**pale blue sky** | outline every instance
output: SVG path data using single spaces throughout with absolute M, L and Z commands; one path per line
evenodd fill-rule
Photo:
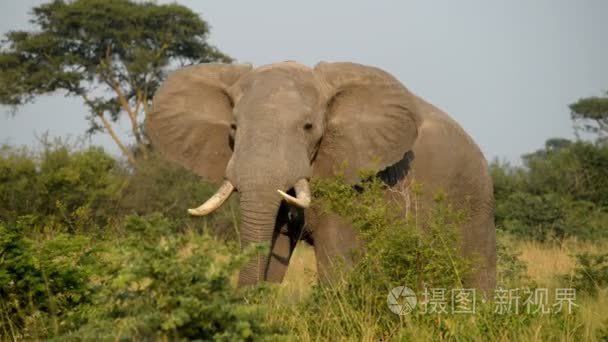
M 239 61 L 259 65 L 290 59 L 314 66 L 319 60 L 356 62 L 378 66 L 392 73 L 413 91 L 448 112 L 472 135 L 489 159 L 498 157 L 517 162 L 521 154 L 538 149 L 549 137 L 573 137 L 567 105 L 580 97 L 599 95 L 608 88 L 608 45 L 606 39 L 608 32 L 608 0 L 550 0 L 370 1 L 208 1 L 182 0 L 177 2 L 192 8 L 212 25 L 211 42 Z M 0 106 L 0 141 L 16 144 L 33 144 L 36 135 L 48 131 L 51 136 L 80 135 L 86 130 L 85 109 L 79 102 L 57 94 L 39 99 L 36 103 L 21 108 L 15 117 L 9 117 L 7 108 Z M 12 29 L 29 29 L 27 11 L 41 0 L 0 0 L 0 34 Z M 97 135 L 91 140 L 95 144 L 101 144 L 114 154 L 118 153 L 112 141 L 104 135 Z M 129 128 L 125 125 L 118 130 L 125 136 Z

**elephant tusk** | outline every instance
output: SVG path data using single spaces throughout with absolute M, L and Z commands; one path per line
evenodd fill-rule
M 295 183 L 294 187 L 296 194 L 296 198 L 290 195 L 281 190 L 277 190 L 279 193 L 287 203 L 294 205 L 301 208 L 305 209 L 309 207 L 311 202 L 311 194 L 308 182 L 306 179 L 300 179 Z
M 230 196 L 234 189 L 234 187 L 227 179 L 223 183 L 213 196 L 208 199 L 205 203 L 194 209 L 188 209 L 188 214 L 195 216 L 204 216 L 214 211 L 222 205 Z

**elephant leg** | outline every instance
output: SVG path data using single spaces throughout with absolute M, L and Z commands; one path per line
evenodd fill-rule
M 360 243 L 352 225 L 338 215 L 327 214 L 317 219 L 312 230 L 312 234 L 319 278 L 321 283 L 326 283 L 338 280 L 342 271 L 350 271 L 356 260 L 355 252 L 359 249 Z
M 473 262 L 473 267 L 472 271 L 464 281 L 465 286 L 478 288 L 486 297 L 491 296 L 496 285 L 496 264 L 497 260 L 496 249 L 496 238 L 493 217 L 486 215 L 478 215 L 472 217 L 470 221 L 466 223 L 463 229 L 463 255 Z
M 280 229 L 275 235 L 272 247 L 266 274 L 266 280 L 270 282 L 274 282 L 281 283 L 285 275 L 293 252 L 297 243 L 297 239 L 289 232 L 280 232 Z

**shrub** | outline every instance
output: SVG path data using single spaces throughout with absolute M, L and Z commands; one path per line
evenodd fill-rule
M 298 326 L 299 322 L 307 322 L 295 330 L 313 339 L 342 336 L 346 333 L 350 338 L 359 339 L 366 335 L 366 324 L 374 326 L 384 334 L 399 328 L 401 323 L 387 308 L 386 302 L 389 291 L 396 286 L 407 286 L 420 293 L 426 288 L 463 288 L 462 281 L 469 273 L 469 265 L 460 254 L 459 236 L 456 227 L 464 218 L 463 214 L 451 208 L 442 196 L 438 196 L 432 218 L 425 222 L 417 222 L 414 215 L 404 219 L 403 212 L 384 198 L 385 184 L 373 178 L 356 188 L 345 183 L 341 178 L 313 182 L 313 191 L 318 209 L 336 213 L 353 223 L 365 245 L 364 252 L 359 255 L 351 272 L 342 272 L 339 262 L 333 270 L 340 274 L 336 280 L 325 286 L 315 287 L 311 297 L 293 308 L 283 306 L 280 317 L 296 316 L 293 325 Z
M 569 237 L 578 237 L 584 239 L 592 239 L 605 236 L 608 234 L 603 227 L 608 220 L 608 213 L 597 207 L 592 203 L 580 200 L 573 200 L 567 196 L 551 193 L 540 195 L 536 195 L 524 192 L 515 192 L 502 201 L 497 203 L 496 212 L 497 221 L 501 223 L 502 229 L 521 238 L 542 241 L 554 239 L 562 240 Z
M 112 229 L 113 234 L 94 241 L 84 235 L 60 233 L 37 241 L 26 238 L 24 226 L 0 226 L 0 337 L 8 339 L 46 339 L 54 337 L 64 340 L 98 340 L 195 339 L 232 341 L 283 336 L 285 332 L 264 321 L 265 306 L 246 303 L 230 282 L 236 271 L 249 256 L 259 252 L 259 246 L 244 253 L 235 252 L 236 246 L 221 242 L 207 234 L 199 234 L 181 227 L 158 214 L 146 218 L 137 216 L 127 217 L 121 225 Z
M 460 255 L 460 239 L 458 226 L 465 218 L 465 213 L 454 210 L 440 193 L 436 198 L 434 208 L 428 221 L 416 221 L 416 215 L 403 216 L 404 212 L 393 202 L 384 198 L 385 185 L 381 180 L 374 178 L 363 183 L 361 187 L 354 188 L 346 184 L 341 178 L 326 180 L 315 182 L 315 197 L 321 210 L 338 214 L 351 222 L 365 245 L 365 250 L 352 275 L 361 276 L 368 271 L 375 282 L 384 282 L 391 285 L 405 282 L 420 289 L 425 286 L 461 285 L 468 272 L 468 265 Z M 356 282 L 368 282 L 364 279 L 357 279 Z M 414 190 L 416 198 L 421 190 Z M 380 280 L 379 275 L 386 278 Z
M 501 231 L 497 231 L 497 283 L 499 287 L 508 288 L 516 288 L 526 284 L 530 287 L 534 287 L 527 275 L 527 265 L 519 259 L 520 254 L 514 248 L 514 243 L 511 236 Z
M 20 217 L 27 216 L 31 224 L 27 227 L 33 232 L 52 231 L 100 233 L 99 229 L 126 215 L 134 214 L 141 215 L 160 213 L 177 222 L 182 227 L 200 227 L 228 239 L 234 239 L 239 218 L 234 199 L 228 202 L 213 215 L 202 218 L 190 218 L 185 209 L 201 204 L 215 192 L 215 187 L 204 182 L 196 175 L 153 154 L 146 160 L 139 160 L 136 169 L 127 169 L 100 148 L 89 148 L 82 150 L 75 150 L 66 143 L 60 141 L 53 143 L 43 143 L 38 152 L 4 146 L 0 151 L 0 221 L 15 223 Z
M 513 168 L 508 165 L 494 162 L 491 167 L 492 174 L 495 185 L 496 211 L 496 221 L 498 226 L 517 237 L 542 241 L 554 239 L 562 240 L 571 237 L 589 240 L 608 237 L 608 232 L 605 228 L 608 222 L 608 146 L 579 142 L 570 142 L 565 140 L 553 139 L 548 141 L 545 148 L 534 153 L 524 156 L 524 167 Z
M 87 211 L 92 225 L 104 225 L 115 211 L 115 201 L 125 181 L 117 162 L 100 148 L 90 148 L 80 151 L 74 151 L 66 144 L 60 142 L 52 145 L 44 145 L 42 152 L 34 153 L 24 149 L 19 150 L 3 146 L 0 155 L 0 220 L 15 223 L 20 216 L 28 215 L 40 225 L 48 225 L 53 221 L 69 229 L 71 225 L 69 215 L 78 211 Z
M 608 253 L 598 253 L 594 254 L 590 253 L 581 253 L 575 255 L 576 259 L 576 266 L 572 280 L 573 286 L 579 290 L 593 294 L 597 293 L 598 290 L 605 287 L 608 287 Z
M 252 250 L 244 254 L 233 253 L 233 249 L 207 235 L 199 235 L 192 232 L 180 233 L 177 226 L 161 216 L 155 215 L 148 218 L 132 216 L 127 219 L 123 230 L 125 235 L 118 244 L 109 248 L 107 252 L 113 259 L 96 290 L 92 303 L 81 306 L 68 323 L 73 329 L 66 332 L 62 339 L 88 340 L 174 340 L 191 339 L 233 341 L 240 340 L 251 340 L 254 336 L 265 337 L 280 335 L 280 331 L 264 323 L 263 316 L 264 312 L 261 306 L 247 305 L 231 286 L 231 277 L 248 256 L 258 251 Z
M 28 230 L 21 224 L 13 226 L 0 225 L 0 298 L 1 302 L 0 331 L 7 332 L 12 330 L 18 331 L 21 338 L 34 338 L 55 326 L 70 310 L 89 301 L 91 293 L 88 284 L 96 265 L 89 238 L 82 236 L 69 236 L 65 234 L 59 234 L 48 239 L 40 241 L 33 241 L 24 236 L 23 232 Z
M 575 200 L 589 201 L 603 207 L 608 206 L 608 145 L 602 145 L 583 142 L 575 142 L 560 148 L 552 148 L 548 146 L 543 150 L 524 156 L 525 165 L 529 170 L 526 185 L 530 192 L 537 194 L 548 193 L 556 193 L 570 196 Z
M 139 160 L 136 169 L 129 175 L 125 186 L 121 191 L 118 203 L 121 215 L 128 215 L 132 214 L 143 215 L 158 213 L 176 222 L 182 222 L 177 226 L 188 227 L 201 226 L 221 237 L 234 239 L 239 211 L 234 199 L 228 201 L 211 216 L 199 218 L 193 218 L 187 214 L 186 209 L 197 206 L 206 200 L 215 193 L 216 187 L 205 182 L 197 175 L 176 164 L 167 161 L 157 154 L 151 154 L 147 160 Z
M 351 272 L 344 273 L 329 285 L 314 287 L 311 296 L 301 303 L 291 304 L 279 301 L 272 305 L 276 308 L 269 311 L 269 320 L 285 324 L 304 340 L 522 340 L 532 339 L 555 340 L 584 337 L 582 316 L 576 311 L 545 314 L 524 309 L 506 314 L 497 313 L 492 292 L 484 299 L 477 291 L 475 311 L 470 314 L 454 314 L 450 312 L 424 312 L 429 302 L 425 303 L 424 288 L 449 289 L 462 289 L 462 279 L 474 265 L 460 258 L 457 227 L 465 216 L 451 207 L 442 196 L 438 196 L 432 214 L 427 222 L 417 222 L 412 219 L 404 219 L 381 194 L 384 189 L 382 183 L 373 180 L 365 184 L 357 191 L 339 179 L 313 182 L 316 203 L 326 210 L 338 213 L 352 222 L 366 243 L 365 250 Z M 524 298 L 525 287 L 533 285 L 525 277 L 525 267 L 517 258 L 505 236 L 500 236 L 499 271 L 503 286 L 514 286 Z M 401 285 L 412 287 L 418 298 L 418 305 L 409 315 L 399 316 L 391 313 L 387 306 L 387 295 L 392 288 Z M 273 299 L 277 294 L 270 292 L 257 301 Z M 420 189 L 414 186 L 413 195 L 420 195 Z M 449 302 L 449 291 L 445 300 Z

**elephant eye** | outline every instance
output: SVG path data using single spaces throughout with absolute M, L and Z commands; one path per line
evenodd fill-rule
M 230 127 L 232 130 L 236 130 L 237 128 L 237 127 L 236 123 L 232 123 L 231 122 Z
M 311 130 L 313 126 L 313 124 L 311 123 L 307 123 L 304 125 L 304 129 L 307 130 Z

